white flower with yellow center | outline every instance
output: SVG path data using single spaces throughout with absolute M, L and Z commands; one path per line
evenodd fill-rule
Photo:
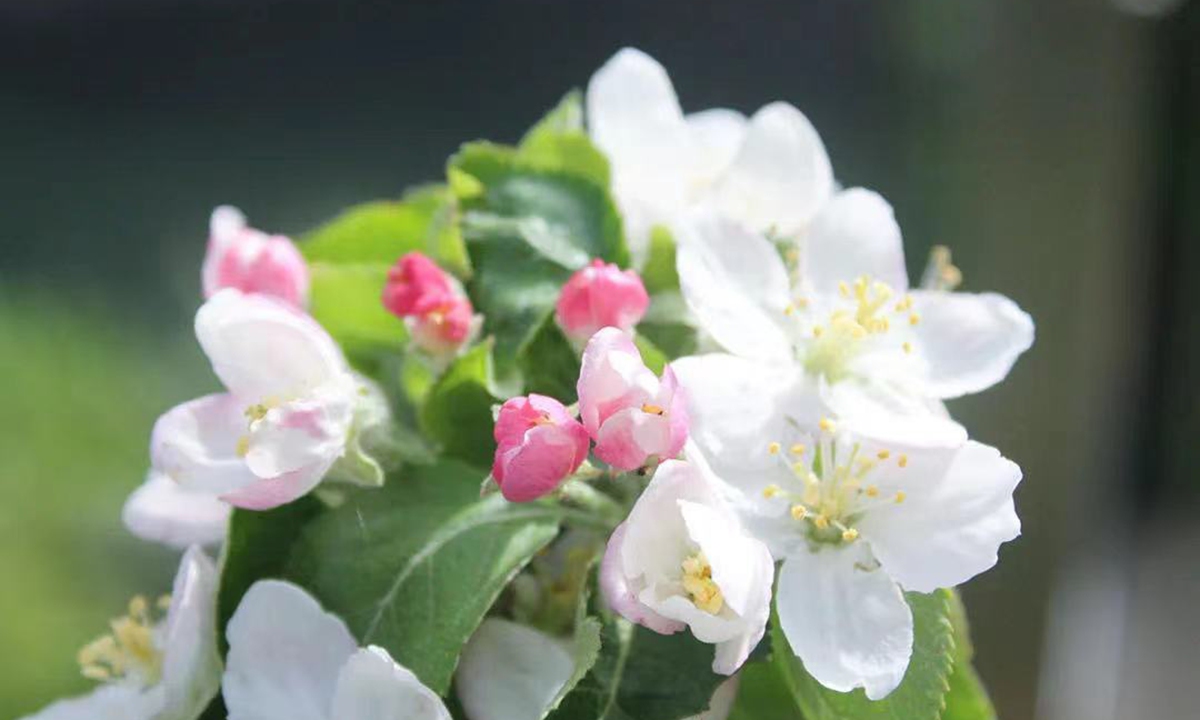
M 671 459 L 661 464 L 625 521 L 611 534 L 601 567 L 600 584 L 609 607 L 627 619 L 662 634 L 672 634 L 688 628 L 698 640 L 716 645 L 713 672 L 728 675 L 736 672 L 762 637 L 769 612 L 774 564 L 766 546 L 746 532 L 702 466 Z
M 731 354 L 770 365 L 789 367 L 808 376 L 835 413 L 842 418 L 878 420 L 880 416 L 944 415 L 939 401 L 984 390 L 1004 378 L 1020 355 L 1033 344 L 1033 321 L 1010 300 L 995 293 L 971 294 L 950 291 L 959 279 L 957 270 L 940 254 L 924 289 L 909 289 L 901 236 L 890 206 L 877 194 L 860 188 L 840 192 L 823 207 L 796 244 L 789 242 L 782 248 L 734 220 L 710 214 L 693 214 L 679 235 L 678 266 L 682 292 L 702 328 Z
M 755 229 L 790 234 L 804 228 L 835 188 L 830 162 L 821 139 L 805 115 L 785 101 L 767 104 L 748 119 L 735 110 L 716 108 L 685 115 L 665 69 L 647 53 L 625 47 L 594 74 L 587 87 L 586 110 L 590 136 L 611 161 L 613 190 L 622 212 L 627 238 L 635 258 L 643 258 L 653 227 L 660 225 L 674 229 L 675 221 L 691 207 L 702 205 L 714 207 Z
M 706 460 L 725 485 L 747 529 L 767 543 L 773 556 L 783 560 L 775 594 L 781 627 L 807 671 L 826 687 L 845 692 L 861 686 L 872 700 L 886 696 L 901 682 L 912 652 L 913 620 L 901 591 L 927 592 L 960 584 L 995 564 L 999 545 L 1020 534 L 1012 495 L 1022 471 L 993 448 L 969 440 L 951 424 L 932 432 L 920 416 L 905 424 L 855 430 L 822 416 L 820 403 L 802 373 L 761 372 L 763 366 L 729 355 L 686 358 L 673 364 L 692 402 L 692 444 L 686 451 L 690 463 Z
M 111 633 L 86 645 L 77 656 L 84 675 L 103 684 L 90 694 L 54 703 L 26 720 L 194 720 L 218 691 L 221 669 L 216 644 L 215 617 L 216 569 L 198 547 L 189 548 L 182 558 L 171 595 L 152 603 L 140 595 L 129 602 L 129 614 L 111 622 Z

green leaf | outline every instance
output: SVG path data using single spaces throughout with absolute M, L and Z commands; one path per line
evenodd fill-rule
M 858 720 L 876 718 L 891 720 L 936 720 L 941 717 L 953 660 L 954 640 L 950 617 L 951 593 L 943 590 L 930 594 L 906 593 L 906 598 L 912 610 L 914 622 L 913 654 L 901 685 L 883 700 L 869 701 L 861 689 L 848 693 L 840 693 L 827 689 L 807 673 L 799 659 L 794 656 L 777 621 L 772 624 L 773 654 L 798 706 L 807 720 Z
M 226 540 L 222 549 L 221 570 L 217 602 L 219 637 L 222 655 L 228 650 L 224 629 L 245 593 L 254 582 L 261 579 L 285 577 L 285 568 L 290 550 L 305 525 L 325 510 L 324 505 L 313 496 L 305 496 L 293 502 L 271 510 L 260 512 L 236 509 L 231 514 Z
M 654 295 L 665 292 L 679 293 L 680 282 L 676 267 L 676 251 L 674 239 L 669 230 L 665 226 L 657 225 L 652 228 L 648 255 L 646 263 L 642 271 L 642 278 L 648 293 Z
M 736 700 L 728 720 L 796 720 L 800 717 L 789 690 L 776 664 L 770 661 L 766 662 L 747 662 L 739 672 L 739 682 Z
M 622 237 L 620 217 L 606 187 L 590 170 L 562 157 L 529 156 L 529 152 L 487 143 L 466 144 L 450 161 L 449 171 L 456 188 L 471 194 L 459 196 L 464 212 L 462 230 L 476 272 L 470 286 L 473 300 L 486 317 L 485 331 L 496 337 L 498 357 L 504 370 L 513 366 L 516 350 L 554 305 L 561 287 L 573 271 L 595 257 L 625 265 L 629 256 Z
M 457 212 L 454 194 L 445 186 L 434 185 L 415 189 L 405 194 L 401 201 L 378 201 L 352 207 L 304 236 L 301 245 L 304 255 L 309 261 L 345 265 L 382 265 L 389 268 L 403 254 L 414 251 L 423 252 L 447 269 L 463 277 L 470 273 L 463 241 L 457 229 Z
M 398 349 L 405 345 L 408 334 L 402 321 L 388 312 L 382 305 L 381 296 L 386 281 L 388 265 L 334 264 L 323 262 L 311 262 L 311 314 L 340 344 L 351 360 L 365 360 L 375 352 Z M 371 367 L 365 362 L 356 362 L 357 365 Z
M 545 170 L 566 172 L 589 179 L 601 187 L 608 188 L 610 184 L 610 170 L 607 158 L 591 141 L 584 131 L 581 96 L 578 91 L 572 91 L 525 135 L 517 149 L 517 157 L 524 166 Z
M 576 395 L 576 385 L 580 370 L 580 356 L 555 322 L 554 315 L 550 313 L 546 315 L 519 349 L 517 356 L 518 365 L 525 379 L 525 391 L 542 394 L 555 398 L 566 404 L 572 404 Z
M 420 414 L 421 427 L 428 436 L 440 444 L 446 455 L 466 461 L 480 468 L 490 467 L 495 449 L 492 430 L 494 424 L 492 406 L 501 401 L 495 394 L 491 342 L 484 342 L 457 358 L 429 391 Z
M 965 608 L 957 591 L 951 590 L 949 603 L 951 624 L 954 630 L 955 646 L 954 667 L 949 679 L 949 691 L 946 696 L 946 707 L 942 715 L 942 720 L 996 720 L 997 714 L 980 677 L 972 665 L 973 652 Z
M 361 643 L 381 645 L 439 694 L 446 693 L 461 650 L 503 588 L 528 560 L 556 536 L 563 510 L 543 503 L 510 504 L 497 495 L 479 498 L 480 471 L 458 463 L 446 462 L 435 466 L 413 466 L 378 490 L 352 490 L 344 504 L 315 518 L 302 529 L 290 555 L 286 577 L 309 589 L 326 608 L 344 619 Z
M 586 615 L 586 596 L 581 603 L 582 616 L 577 619 L 571 649 L 573 672 L 549 704 L 543 718 L 558 708 L 568 696 L 590 672 L 598 660 L 602 646 L 601 641 L 602 624 L 597 618 Z

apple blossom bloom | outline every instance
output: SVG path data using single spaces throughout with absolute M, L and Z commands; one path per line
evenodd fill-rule
M 451 357 L 477 333 L 480 323 L 469 300 L 456 281 L 426 256 L 417 251 L 402 256 L 389 271 L 382 299 L 385 308 L 404 320 L 415 343 L 435 357 Z
M 903 423 L 881 422 L 858 427 L 824 417 L 821 403 L 803 375 L 780 370 L 764 372 L 759 364 L 726 354 L 683 358 L 674 364 L 692 404 L 692 442 L 686 452 L 690 462 L 708 462 L 749 531 L 767 543 L 773 556 L 783 561 L 776 590 L 776 606 L 782 629 L 808 672 L 825 686 L 842 693 L 862 686 L 871 700 L 886 696 L 901 682 L 911 657 L 913 621 L 902 591 L 927 592 L 960 584 L 995 565 L 999 546 L 1019 535 L 1020 524 L 1014 508 L 1013 493 L 1022 476 L 1020 468 L 991 447 L 969 440 L 958 426 L 926 427 L 934 421 L 916 416 Z
M 196 313 L 196 336 L 227 391 L 186 402 L 168 411 L 156 422 L 151 443 L 153 466 L 189 491 L 207 493 L 237 507 L 262 510 L 292 501 L 314 488 L 343 455 L 356 432 L 356 409 L 369 401 L 374 387 L 355 378 L 336 343 L 312 318 L 271 298 L 227 289 L 214 296 Z
M 625 331 L 631 330 L 644 316 L 649 305 L 649 297 L 640 277 L 633 270 L 622 270 L 614 264 L 607 264 L 596 258 L 591 264 L 573 274 L 563 287 L 556 304 L 556 320 L 570 339 L 585 340 L 604 327 L 615 327 Z
M 264 580 L 256 582 L 245 594 L 226 628 L 229 650 L 221 688 L 230 720 L 450 720 L 451 716 L 439 697 L 410 671 L 395 662 L 385 649 L 375 646 L 360 649 L 344 622 L 321 608 L 317 601 L 301 588 L 286 581 Z
M 217 573 L 213 563 L 194 545 L 184 553 L 171 593 L 153 604 L 140 595 L 129 602 L 129 615 L 112 621 L 110 633 L 85 646 L 78 655 L 84 676 L 103 683 L 91 693 L 53 703 L 25 720 L 194 720 L 217 693 L 221 672 L 215 629 Z
M 672 634 L 688 627 L 698 640 L 716 645 L 713 672 L 728 675 L 736 671 L 762 638 L 769 614 L 774 568 L 772 556 L 765 544 L 745 533 L 732 509 L 723 501 L 702 466 L 673 459 L 662 464 L 626 519 L 611 535 L 600 570 L 601 588 L 610 607 L 627 619 L 662 634 Z
M 142 539 L 181 549 L 191 545 L 215 545 L 225 538 L 231 506 L 208 494 L 186 490 L 161 471 L 151 470 L 143 483 L 126 500 L 122 513 L 123 522 L 132 533 Z
M 515 502 L 530 501 L 549 493 L 578 469 L 588 455 L 589 439 L 586 429 L 556 399 L 533 393 L 526 397 L 511 398 L 501 406 L 494 429 L 494 436 L 497 444 L 492 471 L 492 476 L 506 499 Z
M 664 460 L 677 456 L 688 436 L 688 411 L 684 393 L 680 391 L 673 370 L 667 366 L 660 380 L 644 363 L 632 339 L 624 332 L 612 327 L 600 330 L 589 341 L 585 349 L 577 388 L 581 418 L 589 434 L 596 442 L 595 455 L 615 468 L 628 471 L 640 468 L 653 458 Z
M 569 639 L 556 637 L 531 627 L 493 616 L 485 620 L 472 636 L 463 652 L 455 677 L 456 694 L 468 720 L 514 720 L 543 717 L 572 674 L 574 665 Z M 738 679 L 736 675 L 721 683 L 714 692 L 709 709 L 684 720 L 725 720 L 730 713 L 737 693 Z
M 995 293 L 971 294 L 938 289 L 909 289 L 901 237 L 890 205 L 877 194 L 857 187 L 837 194 L 813 220 L 789 267 L 772 242 L 728 218 L 705 213 L 693 214 L 680 232 L 677 260 L 682 292 L 700 327 L 729 352 L 764 364 L 792 366 L 810 377 L 834 413 L 842 417 L 941 415 L 941 400 L 981 391 L 1002 380 L 1033 340 L 1034 326 L 1029 316 L 1008 299 Z
M 248 293 L 259 293 L 275 297 L 297 307 L 306 307 L 309 290 L 309 271 L 304 258 L 291 240 L 283 235 L 269 235 L 248 226 L 245 216 L 236 207 L 220 206 L 213 211 L 210 222 L 210 236 L 202 270 L 203 296 L 208 299 L 224 288 L 233 288 Z
M 836 188 L 830 162 L 821 139 L 807 118 L 792 105 L 782 102 L 769 103 L 748 119 L 734 110 L 715 109 L 684 115 L 665 68 L 640 50 L 625 47 L 594 74 L 587 87 L 586 108 L 589 133 L 611 162 L 614 194 L 621 209 L 629 242 L 635 257 L 644 258 L 651 230 L 659 224 L 674 229 L 675 221 L 691 207 L 711 207 L 755 230 L 790 235 L 801 231 Z

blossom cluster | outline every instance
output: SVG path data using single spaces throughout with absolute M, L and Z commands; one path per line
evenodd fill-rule
M 688 646 L 711 654 L 714 693 L 691 711 L 722 719 L 737 698 L 737 676 L 775 622 L 783 639 L 770 652 L 789 655 L 822 687 L 882 701 L 903 683 L 913 657 L 915 628 L 909 597 L 959 585 L 996 564 L 1000 547 L 1021 532 L 1013 498 L 1022 470 L 951 418 L 943 402 L 1001 382 L 1034 338 L 1031 318 L 1001 294 L 958 292 L 962 276 L 944 249 L 936 249 L 919 284 L 910 284 L 900 228 L 889 203 L 875 191 L 838 184 L 820 135 L 796 107 L 775 101 L 748 117 L 724 108 L 684 115 L 665 69 L 644 53 L 626 48 L 596 72 L 586 90 L 586 135 L 560 131 L 604 159 L 628 254 L 582 258 L 549 247 L 571 233 L 540 218 L 489 218 L 494 227 L 517 228 L 553 269 L 557 293 L 517 292 L 520 270 L 487 278 L 483 241 L 467 236 L 475 278 L 426 246 L 395 252 L 369 295 L 394 325 L 404 372 L 373 356 L 365 363 L 319 318 L 344 297 L 319 294 L 303 245 L 252 229 L 238 210 L 220 206 L 212 216 L 194 333 L 223 389 L 166 411 L 152 429 L 148 478 L 125 504 L 124 523 L 138 536 L 185 550 L 172 594 L 153 604 L 138 596 L 108 634 L 80 651 L 83 673 L 103 684 L 90 695 L 58 702 L 34 717 L 194 720 L 219 692 L 230 718 L 451 718 L 451 712 L 428 678 L 396 661 L 410 646 L 366 645 L 311 587 L 279 577 L 262 577 L 245 589 L 229 618 L 217 620 L 218 569 L 201 548 L 220 545 L 224 560 L 248 549 L 224 542 L 232 513 L 261 513 L 315 495 L 329 510 L 407 478 L 388 457 L 389 440 L 402 432 L 401 402 L 464 404 L 480 394 L 495 396 L 488 436 L 452 424 L 442 435 L 423 425 L 435 450 L 495 446 L 480 503 L 462 510 L 465 519 L 497 500 L 561 513 L 563 526 L 540 560 L 515 561 L 498 575 L 508 587 L 473 591 L 498 598 L 465 643 L 453 643 L 457 705 L 470 720 L 539 720 L 558 707 L 590 668 L 570 648 L 577 608 L 639 632 L 691 635 Z M 421 371 L 436 389 L 532 308 L 547 319 L 529 328 L 503 381 L 484 375 L 475 395 L 413 390 L 395 377 Z M 459 171 L 452 215 L 465 228 L 485 228 L 478 178 Z M 564 362 L 571 366 L 574 397 L 522 391 Z M 650 341 L 650 326 L 666 317 L 694 341 L 667 354 Z M 672 287 L 648 289 L 663 237 L 670 241 Z M 504 203 L 518 203 L 533 183 L 505 188 Z M 537 353 L 539 337 L 557 348 L 553 361 Z M 548 612 L 565 592 L 567 613 Z M 512 291 L 510 304 L 496 301 L 496 288 Z

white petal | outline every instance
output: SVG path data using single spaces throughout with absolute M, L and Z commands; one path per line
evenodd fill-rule
M 680 500 L 690 500 L 703 503 L 719 502 L 719 498 L 690 464 L 682 461 L 668 461 L 661 464 L 628 516 L 622 551 L 623 568 L 629 577 L 645 576 L 649 583 L 666 576 L 678 576 L 681 559 L 689 554 L 690 539 L 678 505 Z
M 865 514 L 858 528 L 887 573 L 908 590 L 923 592 L 958 585 L 996 564 L 999 545 L 1020 535 L 1020 523 L 1014 508 L 1013 493 L 1022 476 L 1020 468 L 991 447 L 970 440 L 956 450 L 909 450 L 906 469 L 886 465 L 886 475 L 878 478 L 879 484 L 906 492 L 905 502 L 882 505 Z
M 716 179 L 733 161 L 744 138 L 747 120 L 741 113 L 730 109 L 716 108 L 687 115 L 685 119 L 694 142 L 695 151 L 693 183 L 704 185 Z
M 761 602 L 765 567 L 772 567 L 773 563 L 764 545 L 745 535 L 735 517 L 720 506 L 679 500 L 678 505 L 690 537 L 704 554 L 711 566 L 713 579 L 720 588 L 726 604 L 738 615 L 745 615 Z M 770 580 L 766 582 L 767 597 L 770 591 Z
M 684 298 L 702 327 L 730 352 L 750 358 L 783 362 L 790 359 L 791 343 L 784 329 L 785 311 L 791 302 L 789 279 L 783 262 L 774 246 L 762 236 L 727 218 L 706 214 L 693 214 L 677 226 L 677 266 Z
M 913 627 L 911 612 L 898 586 L 881 569 L 863 570 L 859 565 L 870 557 L 859 549 L 830 549 L 814 553 L 798 553 L 787 558 L 780 572 L 776 601 L 781 626 L 792 648 L 810 674 L 826 687 L 839 692 L 848 692 L 858 687 L 864 688 L 868 698 L 876 700 L 886 696 L 899 685 L 906 671 L 912 651 Z
M 356 642 L 343 622 L 334 615 L 324 612 L 317 601 L 296 585 L 284 581 L 264 580 L 255 583 L 242 599 L 227 627 L 229 649 L 222 688 L 230 720 L 329 720 L 340 669 L 357 649 Z
M 476 630 L 463 653 L 455 678 L 457 696 L 469 720 L 539 720 L 572 673 L 574 664 L 570 654 L 559 641 L 537 630 L 503 619 L 489 618 Z
M 336 343 L 314 320 L 288 305 L 263 295 L 242 293 L 233 289 L 225 289 L 213 296 L 196 312 L 195 327 L 197 338 L 212 364 L 214 371 L 233 395 L 248 403 L 296 397 L 348 373 L 348 367 Z
M 759 496 L 765 487 L 791 477 L 791 473 L 779 458 L 768 453 L 770 442 L 788 443 L 792 425 L 815 425 L 823 413 L 815 394 L 803 392 L 803 379 L 791 365 L 771 365 L 724 354 L 712 354 L 682 358 L 671 365 L 687 395 L 690 421 L 689 435 L 717 477 L 748 495 Z
M 372 646 L 354 653 L 341 669 L 333 701 L 331 720 L 450 720 L 451 716 L 439 697 L 421 682 L 412 672 L 396 663 L 384 649 Z
M 967 433 L 963 427 L 925 399 L 897 388 L 890 388 L 881 383 L 869 383 L 849 379 L 830 385 L 822 383 L 821 396 L 838 420 L 840 425 L 859 434 L 894 443 L 923 447 L 957 447 L 967 440 Z
M 217 648 L 216 603 L 218 577 L 216 567 L 197 546 L 191 546 L 184 554 L 173 585 L 171 605 L 164 626 L 164 654 L 161 686 L 165 694 L 165 709 L 155 720 L 194 720 L 216 695 L 221 679 L 221 663 Z
M 210 545 L 221 542 L 224 538 L 231 506 L 210 495 L 186 491 L 166 474 L 152 469 L 148 474 L 145 482 L 130 495 L 123 508 L 122 517 L 127 528 L 139 538 L 181 549 L 193 544 Z
M 804 228 L 833 191 L 834 183 L 832 169 L 824 146 L 815 128 L 799 110 L 787 103 L 777 102 L 763 107 L 749 121 L 743 142 L 732 164 L 715 189 L 715 203 L 720 210 L 760 231 L 774 229 L 785 235 L 795 234 Z
M 180 404 L 160 417 L 153 430 L 151 444 L 152 463 L 155 469 L 164 473 L 186 490 L 219 496 L 258 482 L 259 478 L 251 472 L 238 452 L 240 443 L 248 430 L 248 421 L 244 414 L 244 405 L 231 394 L 213 394 Z
M 144 692 L 130 685 L 108 684 L 99 687 L 89 694 L 57 701 L 22 720 L 151 720 L 163 708 L 163 694 L 158 688 Z
M 1003 380 L 1019 356 L 1032 346 L 1034 335 L 1034 325 L 1031 317 L 1006 297 L 993 293 L 975 294 L 933 291 L 913 291 L 914 309 L 920 316 L 920 322 L 915 328 L 921 352 L 929 366 L 928 391 L 935 397 L 950 398 L 981 391 Z
M 640 257 L 648 240 L 649 232 L 654 225 L 666 222 L 682 208 L 688 172 L 692 162 L 691 141 L 676 95 L 666 71 L 651 57 L 636 49 L 624 48 L 617 53 L 591 77 L 586 94 L 587 121 L 591 137 L 609 159 L 613 177 L 613 189 L 625 217 L 626 233 L 635 257 Z
M 901 232 L 890 204 L 875 192 L 860 188 L 853 188 L 840 192 L 824 205 L 814 219 L 803 242 L 802 265 L 806 282 L 820 294 L 838 293 L 838 282 L 851 282 L 864 275 L 887 284 L 897 293 L 903 293 L 908 287 Z

